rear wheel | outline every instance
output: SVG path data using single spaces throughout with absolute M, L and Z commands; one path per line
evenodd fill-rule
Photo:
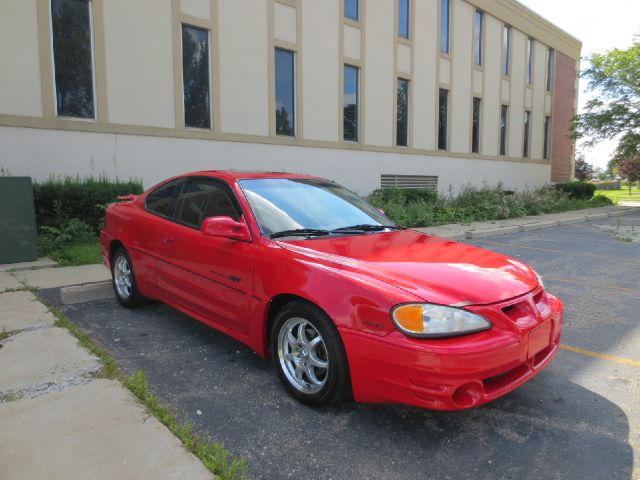
M 350 381 L 346 352 L 336 327 L 326 314 L 316 307 L 304 301 L 295 301 L 285 306 L 278 313 L 271 334 L 271 345 L 274 361 L 280 380 L 291 395 L 302 402 L 314 406 L 340 403 L 349 398 L 351 392 Z
M 149 303 L 148 299 L 140 294 L 138 290 L 133 267 L 129 256 L 127 252 L 124 248 L 119 248 L 114 254 L 112 261 L 112 281 L 114 290 L 119 303 L 128 308 L 133 308 L 145 305 Z

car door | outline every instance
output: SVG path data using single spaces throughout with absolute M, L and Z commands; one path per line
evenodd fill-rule
M 254 242 L 202 235 L 200 228 L 205 218 L 216 216 L 228 216 L 238 220 L 243 213 L 229 185 L 224 181 L 209 177 L 193 177 L 186 182 L 178 195 L 173 216 L 174 225 L 161 234 L 158 261 L 158 287 L 167 300 L 200 315 L 214 325 L 227 327 L 244 334 L 248 333 L 247 313 L 250 307 L 253 284 L 253 267 L 255 248 Z

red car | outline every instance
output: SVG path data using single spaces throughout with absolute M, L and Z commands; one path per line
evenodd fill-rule
M 521 262 L 493 252 L 400 227 L 360 197 L 334 182 L 308 175 L 227 171 L 200 171 L 168 179 L 139 196 L 131 195 L 108 207 L 101 242 L 103 259 L 111 270 L 117 299 L 126 307 L 137 307 L 150 299 L 162 301 L 252 347 L 261 357 L 272 357 L 281 382 L 294 397 L 310 405 L 334 404 L 351 397 L 360 402 L 400 403 L 441 410 L 454 410 L 477 406 L 506 394 L 538 374 L 557 353 L 562 325 L 562 302 L 547 292 L 535 271 Z

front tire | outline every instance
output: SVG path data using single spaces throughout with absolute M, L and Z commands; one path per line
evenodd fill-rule
M 111 264 L 112 266 L 112 282 L 115 294 L 120 304 L 127 308 L 136 308 L 148 304 L 149 300 L 140 294 L 136 282 L 133 266 L 127 251 L 123 248 L 119 248 L 114 254 Z
M 295 301 L 283 307 L 277 314 L 271 333 L 271 347 L 275 366 L 280 380 L 289 393 L 299 401 L 312 406 L 320 406 L 341 403 L 349 398 L 351 394 L 350 376 L 345 349 L 337 329 L 329 317 L 317 307 L 304 301 Z

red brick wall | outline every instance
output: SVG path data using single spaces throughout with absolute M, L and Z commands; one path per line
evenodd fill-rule
M 555 55 L 555 75 L 553 89 L 552 124 L 551 147 L 550 151 L 551 161 L 551 182 L 558 182 L 570 181 L 573 177 L 572 159 L 574 154 L 574 141 L 569 137 L 572 118 L 575 114 L 574 107 L 574 99 L 576 95 L 575 82 L 577 76 L 576 61 L 556 50 Z

